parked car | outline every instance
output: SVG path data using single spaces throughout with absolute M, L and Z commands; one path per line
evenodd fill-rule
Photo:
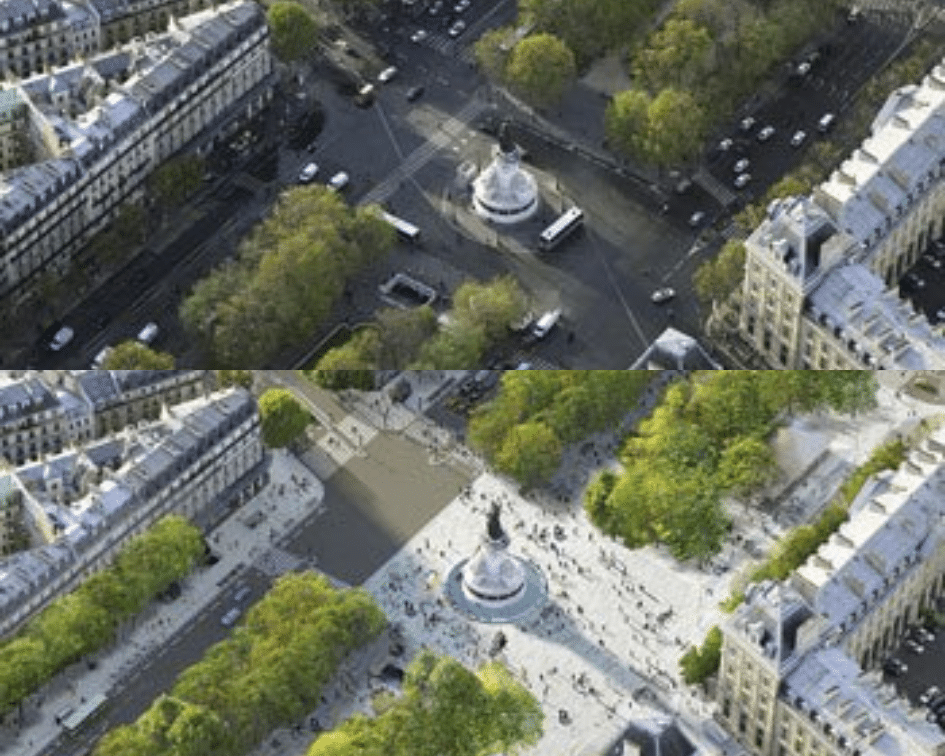
M 241 609 L 238 607 L 233 607 L 225 613 L 221 619 L 221 624 L 226 627 L 230 627 L 234 625 L 241 615 Z
M 396 74 L 398 69 L 394 66 L 390 66 L 381 71 L 377 78 L 380 83 L 386 83 L 392 80 Z
M 350 179 L 348 174 L 342 170 L 333 175 L 327 184 L 328 188 L 333 191 L 340 191 L 348 185 Z
M 924 653 L 925 649 L 923 645 L 910 638 L 904 642 L 904 647 L 914 654 L 920 654 Z
M 314 179 L 317 174 L 319 169 L 316 163 L 312 162 L 304 166 L 299 176 L 299 182 L 303 184 L 309 183 Z
M 243 602 L 247 598 L 248 598 L 251 592 L 251 588 L 247 585 L 243 584 L 244 585 L 238 585 L 234 594 L 233 598 L 235 602 L 239 603 Z
M 408 89 L 405 96 L 406 96 L 407 101 L 412 102 L 416 101 L 418 99 L 423 95 L 425 90 L 423 86 L 414 86 Z
M 802 145 L 806 139 L 806 132 L 802 130 L 797 130 L 793 135 L 790 141 L 791 146 L 798 147 Z
M 96 354 L 91 364 L 91 369 L 101 369 L 107 359 L 114 349 L 110 346 L 106 345 Z
M 159 326 L 154 322 L 149 322 L 140 330 L 137 336 L 138 341 L 146 345 L 151 345 L 156 340 L 159 333 Z
M 651 301 L 656 304 L 663 304 L 673 299 L 676 294 L 675 290 L 669 287 L 665 287 L 654 291 L 651 295 Z
M 62 326 L 55 334 L 49 344 L 50 350 L 58 352 L 60 351 L 71 342 L 75 334 L 73 328 L 66 326 Z
M 419 29 L 413 33 L 410 38 L 410 41 L 414 43 L 419 43 L 426 39 L 428 35 L 427 31 L 423 29 Z
M 894 657 L 891 657 L 884 662 L 883 669 L 886 673 L 892 676 L 896 676 L 904 674 L 908 671 L 908 666 L 900 660 Z
M 718 150 L 721 152 L 728 152 L 732 148 L 733 144 L 733 140 L 730 138 L 723 138 L 718 145 Z
M 743 188 L 749 183 L 751 179 L 751 174 L 747 173 L 742 173 L 737 176 L 734 181 L 734 186 L 739 189 Z
M 934 699 L 939 696 L 940 692 L 941 692 L 938 686 L 932 685 L 921 694 L 918 699 L 919 703 L 925 705 L 930 703 Z
M 768 125 L 761 129 L 758 134 L 757 138 L 759 142 L 765 142 L 769 140 L 773 136 L 775 132 L 775 127 Z
M 811 63 L 805 60 L 798 65 L 796 69 L 796 74 L 799 76 L 804 76 L 810 72 L 811 68 Z
M 466 23 L 461 19 L 459 19 L 450 26 L 448 30 L 448 35 L 452 38 L 456 38 L 460 36 L 466 28 Z
M 747 133 L 753 128 L 756 123 L 756 119 L 752 116 L 747 116 L 740 121 L 739 127 L 741 131 Z
M 554 309 L 543 314 L 534 324 L 531 329 L 530 335 L 532 340 L 537 341 L 543 339 L 552 329 L 560 319 L 562 313 L 560 309 Z
M 690 227 L 698 227 L 704 220 L 706 216 L 705 211 L 697 211 L 690 216 L 689 223 Z
M 453 12 L 458 14 L 463 12 L 471 6 L 471 0 L 459 0 L 453 7 Z
M 818 122 L 818 131 L 821 133 L 827 133 L 832 127 L 835 121 L 835 115 L 831 113 L 825 113 Z
M 740 158 L 734 165 L 734 172 L 737 174 L 745 172 L 750 166 L 750 162 L 748 158 Z
M 442 10 L 445 4 L 444 0 L 435 0 L 431 5 L 428 10 L 429 15 L 434 16 L 438 15 Z

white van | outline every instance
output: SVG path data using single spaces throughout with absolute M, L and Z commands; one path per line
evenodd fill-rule
M 49 348 L 53 351 L 60 351 L 74 338 L 74 330 L 67 326 L 63 326 L 54 336 L 49 345 Z
M 151 345 L 157 337 L 159 333 L 159 326 L 154 322 L 148 322 L 137 335 L 137 340 L 146 345 Z
M 545 337 L 557 323 L 561 315 L 560 308 L 544 313 L 532 327 L 531 335 L 535 340 L 539 340 Z

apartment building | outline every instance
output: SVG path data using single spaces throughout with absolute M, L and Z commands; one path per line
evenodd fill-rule
M 41 271 L 63 272 L 88 240 L 111 221 L 123 204 L 142 199 L 145 179 L 157 167 L 182 149 L 203 153 L 261 110 L 271 98 L 274 77 L 264 13 L 256 3 L 241 0 L 175 20 L 167 33 L 138 40 L 114 52 L 0 89 L 0 104 L 12 89 L 26 106 L 26 133 L 37 162 L 8 171 L 0 177 L 0 295 L 23 297 L 28 282 Z M 12 154 L 12 144 L 3 149 Z
M 722 625 L 723 643 L 717 690 L 721 720 L 746 749 L 759 756 L 945 756 L 945 736 L 936 724 L 927 722 L 924 709 L 915 709 L 885 684 L 878 666 L 924 609 L 945 593 L 945 432 L 940 431 L 915 451 L 898 471 L 885 473 L 869 481 L 851 506 L 849 519 L 784 583 L 765 582 L 749 588 L 744 603 Z
M 157 32 L 166 30 L 171 18 L 192 14 L 211 5 L 207 0 L 85 0 L 86 4 L 100 18 L 100 31 L 103 49 L 107 49 L 130 40 L 135 37 L 141 37 L 150 32 Z
M 125 430 L 109 443 L 97 443 L 82 451 L 45 464 L 7 473 L 0 482 L 0 489 L 18 491 L 29 530 L 40 546 L 0 560 L 0 636 L 11 632 L 58 595 L 75 587 L 82 579 L 109 564 L 131 537 L 142 532 L 166 514 L 182 514 L 202 526 L 218 518 L 222 512 L 247 500 L 266 484 L 268 476 L 265 450 L 260 437 L 259 416 L 254 398 L 243 389 L 233 388 L 168 408 L 160 421 Z M 74 495 L 60 495 L 66 488 Z
M 775 369 L 940 369 L 945 366 L 945 340 L 941 327 L 935 326 L 898 296 L 897 282 L 932 240 L 942 237 L 945 214 L 945 184 L 941 180 L 945 158 L 945 65 L 938 64 L 919 85 L 903 87 L 891 95 L 872 123 L 870 136 L 810 196 L 781 199 L 769 206 L 766 218 L 746 241 L 746 269 L 741 295 L 739 334 Z
M 96 11 L 82 3 L 68 0 L 9 0 L 0 4 L 0 76 L 24 77 L 67 62 L 80 55 L 90 55 L 99 50 L 99 23 Z
M 163 404 L 173 405 L 198 397 L 207 391 L 208 371 L 196 370 L 151 370 L 117 371 L 89 370 L 81 371 L 65 384 L 74 388 L 76 395 L 87 403 L 91 409 L 94 437 L 100 437 L 141 421 L 159 419 Z

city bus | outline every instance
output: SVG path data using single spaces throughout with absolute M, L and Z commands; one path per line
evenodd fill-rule
M 62 721 L 62 726 L 65 732 L 70 735 L 74 735 L 78 733 L 98 715 L 101 713 L 107 701 L 107 695 L 100 693 L 92 697 L 80 706 Z
M 408 242 L 415 243 L 419 240 L 421 230 L 412 224 L 389 213 L 382 211 L 382 218 L 392 226 L 394 227 L 400 237 Z
M 545 251 L 553 249 L 573 232 L 583 225 L 584 218 L 583 211 L 577 207 L 571 207 L 544 230 L 540 234 L 538 245 L 540 250 Z

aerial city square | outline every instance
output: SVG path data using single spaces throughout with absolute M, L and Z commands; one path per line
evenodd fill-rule
M 231 0 L 0 0 L 0 365 L 38 369 L 281 368 L 339 370 L 723 368 L 730 369 L 936 369 L 945 367 L 945 189 L 945 8 L 936 0 Z
M 939 756 L 945 750 L 945 374 L 934 371 L 364 371 L 356 388 L 331 371 L 33 370 L 0 373 L 0 452 L 4 458 L 0 520 L 0 752 L 17 756 L 348 756 L 378 754 L 573 756 Z

